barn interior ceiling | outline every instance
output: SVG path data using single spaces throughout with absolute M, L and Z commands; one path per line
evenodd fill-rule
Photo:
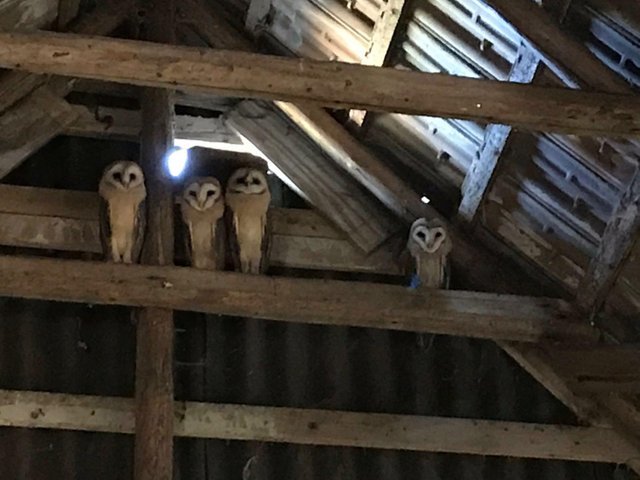
M 178 360 L 189 364 L 196 349 L 205 359 L 187 374 L 177 374 L 176 392 L 203 403 L 186 405 L 177 436 L 350 447 L 320 452 L 310 447 L 244 445 L 200 440 L 178 441 L 178 469 L 185 478 L 209 478 L 218 467 L 220 475 L 266 478 L 284 474 L 323 476 L 337 460 L 345 478 L 358 478 L 379 468 L 385 478 L 404 478 L 415 467 L 422 474 L 525 477 L 531 466 L 478 460 L 470 455 L 543 458 L 549 478 L 571 475 L 618 478 L 619 469 L 592 471 L 577 461 L 628 465 L 624 475 L 640 472 L 640 419 L 638 395 L 640 284 L 640 168 L 638 89 L 640 85 L 640 14 L 625 0 L 185 0 L 175 4 L 175 27 L 168 37 L 150 27 L 159 14 L 132 0 L 0 0 L 0 65 L 13 69 L 0 73 L 0 245 L 21 252 L 48 251 L 64 257 L 87 258 L 100 252 L 97 195 L 55 178 L 51 166 L 36 174 L 45 157 L 66 154 L 65 169 L 72 171 L 92 148 L 104 148 L 104 155 L 132 150 L 150 124 L 149 103 L 162 103 L 163 88 L 175 85 L 175 139 L 193 152 L 193 170 L 204 173 L 213 164 L 226 177 L 231 164 L 267 165 L 274 198 L 271 264 L 278 274 L 370 281 L 380 298 L 376 315 L 367 294 L 351 285 L 357 320 L 338 309 L 323 313 L 321 298 L 338 298 L 344 286 L 331 279 L 314 306 L 321 317 L 277 309 L 278 297 L 262 298 L 262 292 L 276 287 L 291 293 L 290 305 L 320 288 L 304 279 L 287 284 L 245 282 L 232 276 L 201 294 L 253 295 L 262 304 L 262 319 L 299 323 L 238 330 L 228 316 L 255 317 L 253 309 L 231 303 L 224 306 L 179 300 L 195 285 L 178 271 L 141 269 L 137 280 L 148 288 L 143 296 L 117 268 L 108 274 L 122 283 L 118 302 L 38 283 L 38 271 L 56 272 L 89 290 L 103 267 L 0 257 L 0 294 L 25 298 L 193 311 L 176 346 Z M 552 429 L 532 441 L 576 448 L 510 450 L 505 443 L 479 452 L 463 442 L 427 445 L 398 434 L 396 450 L 464 453 L 439 465 L 433 458 L 376 453 L 373 468 L 355 447 L 384 448 L 385 422 L 411 425 L 412 417 L 380 418 L 367 441 L 336 429 L 318 436 L 284 428 L 296 417 L 309 424 L 367 423 L 340 410 L 435 416 L 408 436 L 438 431 L 437 416 L 489 418 L 514 424 L 482 424 L 477 433 L 526 428 L 522 421 L 585 425 L 565 434 Z M 20 405 L 15 410 L 0 410 L 0 423 L 12 426 L 131 433 L 134 406 L 121 397 L 132 397 L 133 381 L 113 379 L 106 389 L 68 388 L 45 382 L 31 384 L 17 377 L 3 386 L 2 405 Z M 399 263 L 410 223 L 421 216 L 438 221 L 452 237 L 453 288 L 478 292 L 475 297 L 444 295 L 430 321 L 418 310 L 403 309 L 404 270 Z M 467 363 L 484 358 L 499 371 L 500 381 L 518 390 L 493 413 L 482 395 L 447 412 L 442 401 L 428 410 L 405 402 L 394 370 L 384 365 L 378 389 L 374 376 L 377 363 L 403 365 L 415 396 L 429 397 L 414 377 L 426 361 L 432 388 L 448 388 L 460 396 L 486 375 L 465 365 L 449 371 L 449 380 L 436 374 L 442 357 L 459 355 Z M 193 61 L 194 71 L 221 60 L 191 51 L 149 46 L 128 81 L 122 81 L 117 60 L 104 72 L 91 64 L 92 55 L 125 56 L 139 47 L 116 39 L 141 39 L 243 53 L 229 55 L 229 62 L 251 62 L 264 76 L 228 81 L 176 72 L 174 79 L 153 79 L 163 59 Z M 335 361 L 380 357 L 373 365 L 356 367 L 334 380 L 334 398 L 322 403 L 332 386 L 313 392 L 306 377 L 318 371 L 296 343 L 310 344 L 316 332 L 331 338 L 321 359 L 332 372 Z M 229 355 L 241 348 L 243 367 L 234 370 L 247 384 L 238 391 L 213 364 L 215 341 Z M 277 397 L 268 384 L 272 369 L 264 365 L 281 337 L 287 348 L 275 361 L 285 365 L 287 397 Z M 238 429 L 226 409 L 237 403 L 248 405 L 234 414 L 271 423 L 270 433 Z M 351 384 L 359 374 L 372 377 L 366 386 L 381 398 L 359 402 Z M 148 277 L 166 275 L 175 295 L 163 304 Z M 540 295 L 568 300 L 575 323 L 546 323 L 565 315 L 565 303 L 534 302 Z M 191 467 L 235 452 L 246 461 L 213 467 Z M 49 36 L 38 29 L 116 38 L 108 41 Z M 532 393 L 547 412 L 524 418 L 526 396 Z M 61 416 L 42 420 L 23 413 L 43 406 L 58 408 Z M 440 90 L 410 72 L 449 75 Z M 476 108 L 468 115 L 450 113 L 449 103 L 468 99 Z M 393 72 L 352 69 L 314 61 L 394 68 Z M 472 428 L 463 421 L 432 435 L 443 438 Z M 587 344 L 566 349 L 537 343 L 546 338 Z M 92 447 L 122 453 L 122 443 L 102 438 Z M 360 93 L 334 87 L 341 75 L 353 78 Z M 94 398 L 48 396 L 35 390 L 102 395 Z M 521 379 L 517 363 L 556 398 Z M 308 59 L 309 79 L 296 74 L 297 58 Z M 387 298 L 405 316 L 382 315 Z M 277 95 L 260 91 L 262 78 L 281 89 Z M 1 309 L 19 316 L 20 308 L 8 299 Z M 212 417 L 226 423 L 213 432 L 204 426 Z M 223 326 L 207 327 L 215 314 L 225 314 Z M 412 334 L 371 328 L 422 332 L 416 348 Z M 334 97 L 316 98 L 323 82 Z M 26 461 L 15 467 L 24 472 L 40 468 Z M 6 356 L 14 362 L 22 359 L 19 346 Z M 76 452 L 82 448 L 77 437 L 65 437 Z M 490 80 L 522 84 L 512 91 Z M 311 410 L 318 407 L 335 410 L 336 418 Z M 293 373 L 292 361 L 303 362 L 305 373 Z M 106 468 L 93 478 L 119 478 Z M 58 48 L 68 53 L 50 58 L 43 52 Z M 219 388 L 207 386 L 209 372 L 219 380 Z M 3 324 L 1 336 L 22 335 Z M 122 354 L 134 364 L 135 345 Z M 251 458 L 264 459 L 251 476 Z M 255 370 L 260 388 L 250 385 L 250 372 Z M 465 323 L 465 315 L 493 325 Z M 436 316 L 449 316 L 452 322 L 443 327 Z M 91 409 L 104 412 L 91 424 Z M 125 455 L 124 473 L 134 460 Z M 104 167 L 102 159 L 85 174 Z M 80 464 L 65 458 L 65 469 Z M 33 320 L 32 332 L 46 328 Z M 64 61 L 87 54 L 83 62 Z M 106 329 L 98 319 L 94 333 Z M 90 50 L 74 45 L 90 41 Z M 370 336 L 375 345 L 361 348 Z

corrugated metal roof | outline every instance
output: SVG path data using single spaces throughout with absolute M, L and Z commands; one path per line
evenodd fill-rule
M 590 259 L 595 253 L 605 226 L 640 160 L 640 146 L 621 140 L 521 133 L 504 157 L 500 171 L 481 213 L 482 222 L 493 234 L 571 289 L 576 288 Z M 414 0 L 408 6 L 407 19 L 394 46 L 391 65 L 400 68 L 503 80 L 507 79 L 522 37 L 481 0 Z M 455 211 L 463 180 L 484 139 L 484 126 L 471 122 L 392 114 L 372 114 L 365 140 L 419 193 L 438 191 L 433 204 L 443 212 Z M 275 18 L 295 4 L 295 15 L 285 14 L 287 22 L 275 21 L 266 31 L 299 56 L 355 62 L 362 58 L 371 33 L 372 21 L 368 25 L 368 34 L 358 27 L 361 15 L 347 9 L 345 2 L 291 1 L 274 1 Z M 590 2 L 602 4 L 600 0 L 574 1 L 564 23 L 604 62 L 636 86 L 640 85 L 640 31 L 614 14 L 600 11 Z M 543 68 L 541 81 L 559 83 L 549 70 Z M 634 295 L 633 289 L 625 289 L 625 294 Z M 640 303 L 639 297 L 625 300 Z M 559 6 L 550 2 L 549 9 Z M 296 32 L 296 42 L 290 32 Z

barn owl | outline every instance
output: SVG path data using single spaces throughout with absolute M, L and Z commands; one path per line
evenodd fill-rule
M 452 242 L 446 229 L 438 219 L 429 220 L 421 217 L 412 224 L 407 244 L 407 249 L 411 259 L 411 268 L 423 286 L 434 288 L 449 288 L 449 268 L 448 257 L 452 247 Z
M 232 224 L 230 230 L 235 235 L 235 246 L 237 250 L 237 261 L 240 272 L 256 274 L 266 270 L 265 260 L 267 256 L 265 247 L 268 241 L 267 228 L 267 214 L 271 197 L 265 174 L 256 169 L 246 168 L 240 168 L 233 173 L 228 182 L 226 192 L 226 202 L 231 214 Z
M 114 262 L 130 264 L 138 261 L 143 242 L 146 223 L 146 212 L 145 207 L 146 191 L 143 172 L 139 165 L 130 161 L 118 161 L 108 166 L 103 173 L 99 186 L 99 195 L 101 199 L 100 218 L 100 230 L 103 249 L 106 258 Z
M 217 223 L 223 216 L 225 208 L 222 188 L 219 181 L 211 176 L 190 180 L 184 190 L 180 203 L 182 218 L 186 227 L 185 236 L 187 247 L 187 252 L 190 257 L 192 266 L 199 269 L 215 270 L 220 269 L 224 261 L 224 256 L 217 253 L 220 244 L 217 234 Z

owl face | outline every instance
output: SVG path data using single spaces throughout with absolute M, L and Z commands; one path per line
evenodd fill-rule
M 430 227 L 425 219 L 419 219 L 411 226 L 410 237 L 410 241 L 419 247 L 419 249 L 426 253 L 434 253 L 440 248 L 447 238 L 447 233 L 445 229 L 441 227 L 435 226 Z
M 134 162 L 128 161 L 119 161 L 107 166 L 103 175 L 103 181 L 117 189 L 125 191 L 134 189 L 144 184 L 144 175 L 139 165 Z
M 213 207 L 216 203 L 220 201 L 222 197 L 222 189 L 219 181 L 213 177 L 204 177 L 206 178 L 193 179 L 183 191 L 183 200 L 190 206 L 196 210 L 201 211 L 205 211 Z
M 268 190 L 268 186 L 266 176 L 260 171 L 256 169 L 246 168 L 240 168 L 233 173 L 228 181 L 227 190 L 230 193 L 235 193 L 253 195 L 262 194 Z

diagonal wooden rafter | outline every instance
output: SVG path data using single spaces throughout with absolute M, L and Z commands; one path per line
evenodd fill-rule
M 31 155 L 54 138 L 77 119 L 78 113 L 63 99 L 46 86 L 41 86 L 31 93 L 27 99 L 15 105 L 0 117 L 0 178 L 4 177 Z
M 282 111 L 303 131 L 322 147 L 326 154 L 370 191 L 384 204 L 409 224 L 419 217 L 438 218 L 446 225 L 450 223 L 430 205 L 423 204 L 419 196 L 407 185 L 383 162 L 373 155 L 325 110 L 314 105 L 296 101 L 295 105 L 277 102 Z M 451 225 L 449 225 L 451 234 L 454 238 L 455 252 L 453 256 L 454 265 L 474 289 L 484 289 L 489 282 L 496 289 L 500 291 L 518 293 L 526 290 L 529 285 L 515 269 L 507 265 L 488 250 L 480 247 Z M 249 41 L 212 11 L 196 0 L 184 0 L 184 7 L 197 14 L 191 17 L 190 24 L 208 44 L 220 48 L 247 51 L 253 51 L 253 46 Z M 477 258 L 494 258 L 479 265 Z M 215 24 L 215 29 L 208 28 Z
M 341 108 L 345 107 L 506 123 L 521 127 L 568 133 L 634 136 L 640 132 L 640 98 L 633 95 L 598 93 L 450 76 L 342 63 L 283 58 L 269 55 L 161 45 L 145 42 L 50 33 L 0 33 L 0 66 L 39 73 L 47 73 L 163 88 L 173 87 L 188 90 L 275 100 L 294 101 L 308 100 L 324 106 Z
M 47 84 L 46 76 L 30 74 L 24 72 L 10 71 L 0 78 L 0 124 L 9 125 L 9 130 L 4 130 L 4 138 L 0 138 L 0 179 L 13 170 L 38 149 L 51 139 L 63 132 L 68 125 L 75 120 L 77 115 L 61 98 L 71 91 L 73 80 L 65 79 L 56 79 Z M 129 12 L 128 7 L 131 3 L 127 0 L 116 9 L 113 2 L 109 0 L 100 4 L 91 14 L 82 18 L 74 25 L 73 30 L 83 34 L 103 35 L 112 31 L 125 19 Z M 43 107 L 43 99 L 51 102 L 51 111 Z
M 304 131 L 320 144 L 330 156 L 358 178 L 383 201 L 390 200 L 388 206 L 402 217 L 411 216 L 412 209 L 417 216 L 424 211 L 424 205 L 419 205 L 409 193 L 410 189 L 405 186 L 381 163 L 371 156 L 363 146 L 352 137 L 332 118 L 323 110 L 311 105 L 294 105 L 278 102 L 279 107 Z M 623 407 L 613 408 L 611 398 L 605 398 L 604 405 L 593 400 L 580 396 L 573 392 L 566 380 L 557 373 L 558 365 L 554 365 L 545 353 L 530 347 L 525 349 L 522 344 L 503 342 L 499 342 L 500 346 L 520 365 L 562 402 L 566 405 L 582 420 L 591 424 L 603 423 L 614 426 L 620 437 L 631 442 L 639 451 L 638 430 L 633 422 L 629 421 L 631 408 L 621 401 Z M 214 31 L 209 41 L 223 48 L 248 48 L 241 38 L 233 35 L 229 27 L 219 22 L 218 27 L 224 31 L 225 39 L 231 39 L 236 44 L 228 45 L 218 40 Z M 533 76 L 537 66 L 531 67 L 537 57 L 528 48 L 527 53 L 529 68 L 524 68 L 514 73 L 514 81 L 526 81 L 526 76 Z M 640 474 L 640 462 L 631 459 L 626 462 Z M 204 9 L 199 12 L 198 18 L 207 26 L 207 13 Z M 460 258 L 459 249 L 454 256 L 454 261 Z M 429 211 L 428 216 L 437 216 L 437 212 Z M 466 259 L 475 264 L 472 257 Z M 194 22 L 197 29 L 198 22 Z
M 582 427 L 484 420 L 352 412 L 293 408 L 281 408 L 189 402 L 178 402 L 175 408 L 175 433 L 181 437 L 204 438 L 247 441 L 252 440 L 281 443 L 386 449 L 410 451 L 448 453 L 614 463 L 622 463 L 635 454 L 633 446 L 617 437 L 610 427 Z M 132 434 L 134 421 L 133 402 L 128 398 L 62 394 L 39 392 L 2 390 L 0 394 L 0 426 Z
M 487 127 L 483 143 L 477 156 L 473 159 L 461 188 L 461 199 L 457 214 L 458 218 L 470 226 L 475 222 L 479 210 L 488 194 L 499 169 L 499 165 L 512 139 L 514 131 L 512 126 L 492 124 Z M 513 66 L 509 78 L 510 82 L 531 83 L 539 70 L 539 56 L 526 45 L 522 44 L 519 48 L 516 61 Z
M 527 0 L 485 0 L 485 2 L 499 13 L 525 37 L 539 53 L 547 65 L 568 85 L 608 92 L 629 93 L 630 85 L 593 55 L 586 46 L 560 27 L 558 23 L 538 5 Z
M 605 65 L 582 43 L 560 28 L 558 24 L 541 8 L 526 0 L 486 0 L 495 10 L 516 27 L 521 34 L 537 49 L 538 53 L 548 66 L 568 85 L 619 93 L 635 93 L 630 84 Z M 592 259 L 578 288 L 577 304 L 586 312 L 595 314 L 610 292 L 627 257 L 640 232 L 639 194 L 640 176 L 637 170 L 612 215 L 601 239 L 598 250 Z M 462 208 L 465 204 L 464 199 L 461 208 L 464 217 L 468 220 L 468 216 Z

